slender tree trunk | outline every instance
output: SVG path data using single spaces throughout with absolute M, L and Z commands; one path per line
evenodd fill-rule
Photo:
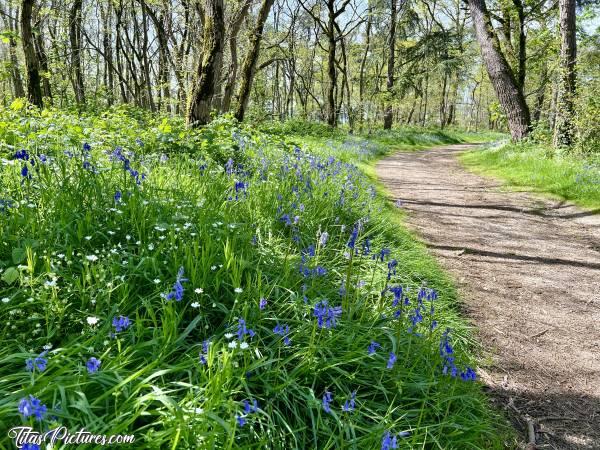
M 370 49 L 370 43 L 371 33 L 372 19 L 371 14 L 372 12 L 371 7 L 370 0 L 369 1 L 367 13 L 367 21 L 365 33 L 365 42 L 363 55 L 361 60 L 359 78 L 359 119 L 361 126 L 364 120 L 365 109 L 364 105 L 365 83 L 365 76 L 366 64 L 368 56 Z
M 39 63 L 35 49 L 35 42 L 32 29 L 32 13 L 35 0 L 23 0 L 21 7 L 21 36 L 26 65 L 28 85 L 27 86 L 27 96 L 29 101 L 37 107 L 43 107 L 43 100 L 41 86 L 41 80 L 39 70 Z
M 561 46 L 560 57 L 560 75 L 557 104 L 557 111 L 554 138 L 554 143 L 555 147 L 567 147 L 573 144 L 574 136 L 574 129 L 573 125 L 574 111 L 574 103 L 576 87 L 576 0 L 559 0 L 559 15 Z
M 245 2 L 237 13 L 232 23 L 231 28 L 229 31 L 229 40 L 230 60 L 229 72 L 223 96 L 223 101 L 221 107 L 221 111 L 224 112 L 229 111 L 231 107 L 231 101 L 235 87 L 235 83 L 237 78 L 238 68 L 237 38 L 243 22 L 247 15 L 252 1 L 245 0 Z
M 85 98 L 84 81 L 82 69 L 81 55 L 82 51 L 81 29 L 82 15 L 82 0 L 74 0 L 70 11 L 69 20 L 69 34 L 71 49 L 71 64 L 73 72 L 73 79 L 72 77 L 73 86 L 77 103 L 81 105 L 85 104 Z
M 384 129 L 389 130 L 392 128 L 393 120 L 393 106 L 392 104 L 393 96 L 395 64 L 395 49 L 396 33 L 397 11 L 397 0 L 391 0 L 390 15 L 389 51 L 387 71 L 387 93 L 388 97 L 387 104 L 384 115 Z
M 508 125 L 513 139 L 517 141 L 526 137 L 530 131 L 530 119 L 529 110 L 522 90 L 515 79 L 513 72 L 501 50 L 499 41 L 492 25 L 490 15 L 484 0 L 467 0 L 474 25 L 476 36 L 480 46 L 483 59 L 490 79 L 499 101 L 508 119 Z
M 267 19 L 274 0 L 263 0 L 259 12 L 256 23 L 250 38 L 249 49 L 242 67 L 240 84 L 237 97 L 237 108 L 234 116 L 241 122 L 244 118 L 248 105 L 254 76 L 258 60 L 264 25 Z
M 198 126 L 207 124 L 210 120 L 210 114 L 214 95 L 217 91 L 222 65 L 224 42 L 224 11 L 223 0 L 207 0 L 204 15 L 204 29 L 202 59 L 198 65 L 187 109 L 187 123 L 191 126 Z
M 334 128 L 337 124 L 337 112 L 336 107 L 335 92 L 337 84 L 336 60 L 336 56 L 335 21 L 335 2 L 332 0 L 327 1 L 328 11 L 327 35 L 328 41 L 328 62 L 327 69 L 329 84 L 327 92 L 327 123 Z
M 43 37 L 41 33 L 41 25 L 38 21 L 36 28 L 38 28 L 38 31 L 35 36 L 35 45 L 36 51 L 40 66 L 42 81 L 42 92 L 44 97 L 46 97 L 47 101 L 52 102 L 52 94 L 49 76 L 50 75 L 49 70 L 47 53 L 46 53 L 43 40 Z
M 19 68 L 19 64 L 16 51 L 17 45 L 16 39 L 12 35 L 9 38 L 9 52 L 12 81 L 14 92 L 15 97 L 20 98 L 25 96 L 25 91 Z

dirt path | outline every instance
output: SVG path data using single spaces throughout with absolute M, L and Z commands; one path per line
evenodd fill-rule
M 457 145 L 413 153 L 399 153 L 383 160 L 377 165 L 377 173 L 392 195 L 408 213 L 407 220 L 442 264 L 454 277 L 464 299 L 467 314 L 478 328 L 481 341 L 493 358 L 493 364 L 478 373 L 494 394 L 492 398 L 511 413 L 526 438 L 526 418 L 534 418 L 539 425 L 537 435 L 538 449 L 600 449 L 600 218 L 567 204 L 524 193 L 502 192 L 499 183 L 467 172 L 456 159 L 458 153 L 475 146 Z

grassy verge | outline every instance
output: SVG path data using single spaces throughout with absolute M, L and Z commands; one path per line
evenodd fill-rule
M 508 144 L 498 147 L 464 153 L 461 157 L 462 162 L 469 168 L 481 174 L 495 176 L 505 181 L 507 187 L 524 189 L 555 196 L 570 201 L 587 208 L 594 209 L 600 208 L 600 160 L 585 159 L 567 155 L 554 155 L 552 150 L 540 145 L 530 144 Z
M 363 141 L 356 148 L 332 149 L 314 142 L 287 144 L 276 135 L 262 133 L 221 118 L 199 132 L 186 130 L 179 119 L 157 119 L 137 111 L 113 110 L 101 115 L 74 116 L 56 110 L 42 114 L 2 111 L 5 127 L 0 129 L 0 152 L 5 156 L 0 167 L 0 317 L 4 318 L 0 330 L 0 429 L 29 424 L 40 432 L 63 425 L 73 432 L 83 427 L 96 434 L 134 434 L 137 448 L 380 448 L 395 441 L 409 448 L 504 448 L 498 417 L 490 410 L 470 367 L 475 366 L 468 331 L 456 311 L 456 295 L 450 282 L 405 229 L 366 175 L 347 159 L 362 152 Z M 9 446 L 5 432 L 0 445 Z M 364 164 L 374 158 L 365 152 Z

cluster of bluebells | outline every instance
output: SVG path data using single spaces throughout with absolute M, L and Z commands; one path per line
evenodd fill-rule
M 45 357 L 47 353 L 46 351 L 35 358 L 31 358 L 26 360 L 26 367 L 27 371 L 32 371 L 36 370 L 42 373 L 46 368 L 48 362 Z
M 32 395 L 30 395 L 21 399 L 18 405 L 18 410 L 24 419 L 33 416 L 39 421 L 43 420 L 47 412 L 47 408 L 46 405 L 42 404 L 40 399 L 37 398 Z
M 253 413 L 256 413 L 259 409 L 257 400 L 253 399 L 250 401 L 246 399 L 243 401 L 243 414 L 237 414 L 236 418 L 238 426 L 242 427 L 246 425 L 248 416 Z
M 202 343 L 202 349 L 199 356 L 200 363 L 203 365 L 206 365 L 208 361 L 207 360 L 210 342 L 209 340 L 204 340 Z
M 123 169 L 130 174 L 132 178 L 134 178 L 136 184 L 139 186 L 146 177 L 146 174 L 140 172 L 132 168 L 130 159 L 134 156 L 133 152 L 124 152 L 121 147 L 116 147 L 112 153 L 110 153 L 109 158 L 112 161 L 118 161 L 123 163 Z
M 317 324 L 319 328 L 335 328 L 337 321 L 342 314 L 342 310 L 341 306 L 333 307 L 329 305 L 327 300 L 323 300 L 315 304 L 313 311 L 313 315 L 317 318 Z
M 285 325 L 277 324 L 273 331 L 275 334 L 283 337 L 283 341 L 284 345 L 289 346 L 291 342 L 290 338 L 289 337 L 290 330 L 288 325 Z
M 112 325 L 115 329 L 115 332 L 119 332 L 124 331 L 131 325 L 131 322 L 129 318 L 122 315 L 118 317 L 114 317 L 112 321 Z
M 100 368 L 101 364 L 101 361 L 95 357 L 90 357 L 86 363 L 86 366 L 88 373 L 92 374 L 97 372 Z
M 442 335 L 440 342 L 439 348 L 442 361 L 442 373 L 445 375 L 449 374 L 454 379 L 458 374 L 463 381 L 476 381 L 476 373 L 472 368 L 468 367 L 463 371 L 460 372 L 455 364 L 454 350 L 451 344 L 449 334 L 451 330 L 446 329 Z

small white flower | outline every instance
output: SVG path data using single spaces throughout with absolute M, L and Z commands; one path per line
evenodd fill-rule
M 197 294 L 201 294 L 203 293 L 203 289 L 201 288 L 196 288 L 194 292 Z
M 229 348 L 233 349 L 237 348 L 238 344 L 237 341 L 231 341 L 228 345 Z
M 9 299 L 11 298 L 6 297 L 2 298 L 2 302 L 6 304 L 7 303 L 11 300 Z
M 205 411 L 201 408 L 200 407 L 196 407 L 194 410 L 195 413 L 198 414 L 203 414 L 204 412 Z
M 90 236 L 86 236 L 85 239 L 86 240 L 88 241 L 91 240 L 92 237 Z
M 250 345 L 246 342 L 244 342 L 240 344 L 240 349 L 247 349 L 249 346 Z
M 49 343 L 43 346 L 43 348 L 44 350 L 49 351 L 52 347 L 52 345 L 53 344 Z
M 190 306 L 193 308 L 199 308 L 200 304 L 197 302 L 193 302 Z
M 94 255 L 87 255 L 86 258 L 88 261 L 94 262 L 98 260 L 98 256 Z
M 148 246 L 148 250 L 152 251 L 153 249 L 154 251 L 155 246 L 154 248 L 154 244 L 150 243 Z
M 154 284 L 158 284 L 162 281 L 161 280 L 157 278 L 153 280 Z
M 239 294 L 240 293 L 244 292 L 243 291 L 243 289 L 239 287 L 238 287 L 234 289 L 234 292 Z
M 131 236 L 129 235 L 124 236 L 127 238 L 125 239 L 129 241 L 131 238 Z
M 211 265 L 211 270 L 213 270 L 213 271 L 217 269 L 217 266 L 213 265 L 212 267 Z
M 231 339 L 234 335 L 233 333 L 227 333 L 223 336 L 227 339 Z
M 99 320 L 100 319 L 94 316 L 89 316 L 91 317 L 87 317 L 86 322 L 91 326 L 93 326 L 97 324 Z

